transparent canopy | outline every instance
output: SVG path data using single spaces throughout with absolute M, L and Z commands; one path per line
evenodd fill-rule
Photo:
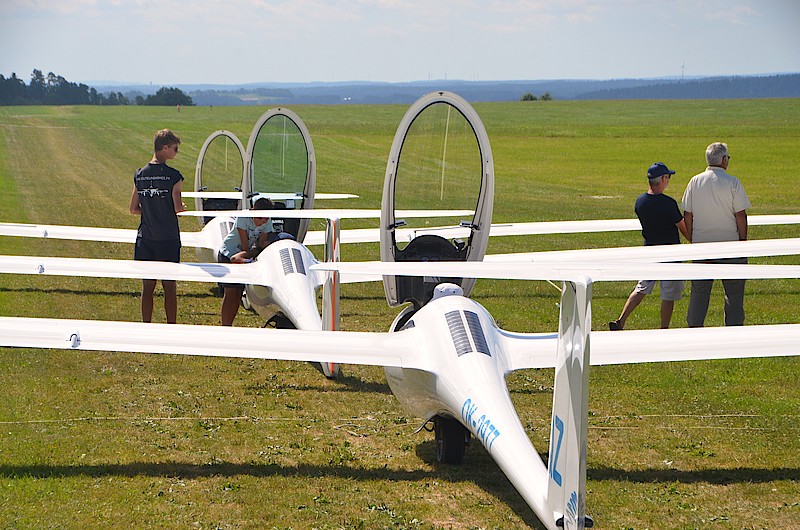
M 436 102 L 427 107 L 414 119 L 405 136 L 398 161 L 395 180 L 394 199 L 395 210 L 410 209 L 464 209 L 475 210 L 479 198 L 483 175 L 482 158 L 476 134 L 467 118 L 455 107 L 447 102 Z M 424 227 L 433 222 L 439 223 L 443 220 L 405 219 L 408 227 Z M 461 220 L 452 220 L 455 225 Z
M 308 149 L 303 135 L 298 125 L 287 116 L 280 114 L 276 114 L 266 120 L 258 132 L 252 153 L 252 168 L 253 186 L 251 191 L 257 193 L 275 192 L 304 194 L 308 172 Z
M 394 138 L 387 166 L 382 205 L 381 226 L 381 261 L 478 261 L 483 258 L 488 240 L 493 205 L 494 171 L 488 136 L 478 115 L 468 102 L 455 94 L 443 91 L 428 94 L 420 98 L 410 107 L 401 121 Z M 459 284 L 467 297 L 476 280 L 467 278 L 420 278 L 384 275 L 384 288 L 388 302 L 392 307 L 410 301 L 417 309 L 429 301 L 437 284 L 444 282 Z M 397 213 L 401 210 L 426 210 L 473 210 L 471 215 L 442 218 L 404 218 Z M 444 227 L 435 231 L 425 231 L 424 228 Z M 403 228 L 403 237 L 397 237 L 399 228 Z
M 200 177 L 201 187 L 210 192 L 231 192 L 241 189 L 244 170 L 244 163 L 243 154 L 231 137 L 224 134 L 213 137 L 207 146 L 200 163 Z

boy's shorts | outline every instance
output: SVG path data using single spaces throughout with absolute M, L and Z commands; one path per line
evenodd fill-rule
M 180 263 L 180 257 L 181 243 L 180 239 L 170 240 L 150 240 L 137 237 L 134 253 L 134 260 L 143 261 L 162 261 L 167 262 Z
M 217 256 L 217 263 L 223 263 L 232 264 L 230 258 L 222 253 L 218 251 Z M 243 289 L 246 287 L 244 284 L 226 283 L 221 283 L 219 287 L 226 288 L 239 288 Z
M 682 292 L 684 288 L 684 280 L 660 280 L 660 294 L 661 300 L 668 301 L 676 301 L 682 299 Z M 642 293 L 647 295 L 652 293 L 652 292 L 657 280 L 642 280 L 637 283 L 634 292 Z

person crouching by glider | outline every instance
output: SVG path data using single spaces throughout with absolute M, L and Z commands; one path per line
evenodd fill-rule
M 272 230 L 272 221 L 266 217 L 238 217 L 233 228 L 223 241 L 217 255 L 217 262 L 238 264 L 251 262 L 268 244 L 267 236 Z M 232 326 L 237 313 L 245 286 L 241 284 L 225 284 L 221 312 L 221 325 L 226 326 Z M 274 206 L 271 200 L 261 197 L 254 203 L 253 209 L 259 210 L 272 209 Z
M 691 237 L 686 227 L 685 222 L 676 201 L 663 193 L 669 185 L 670 179 L 675 172 L 671 170 L 663 163 L 657 162 L 648 168 L 648 191 L 637 198 L 634 209 L 640 221 L 645 246 L 651 245 L 680 244 L 679 230 L 690 243 Z M 674 308 L 675 301 L 681 299 L 684 286 L 684 280 L 660 280 L 661 307 L 660 312 L 661 328 L 665 329 L 669 327 Z M 609 322 L 609 330 L 616 331 L 624 329 L 626 320 L 647 294 L 651 293 L 657 280 L 640 280 L 630 294 L 618 319 Z

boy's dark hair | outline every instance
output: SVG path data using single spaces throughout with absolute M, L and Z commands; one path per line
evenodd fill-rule
M 161 150 L 165 146 L 180 144 L 181 142 L 180 138 L 176 135 L 169 129 L 162 129 L 155 134 L 154 141 L 154 151 L 157 152 Z
M 274 209 L 274 205 L 272 201 L 266 197 L 262 197 L 257 199 L 253 205 L 253 210 L 261 210 Z

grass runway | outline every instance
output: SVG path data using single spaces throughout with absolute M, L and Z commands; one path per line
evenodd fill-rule
M 112 353 L 2 348 L 0 358 L 0 528 L 10 528 L 479 529 L 537 527 L 536 518 L 479 444 L 471 444 L 463 467 L 437 465 L 431 432 L 415 433 L 420 421 L 407 415 L 391 395 L 380 368 L 345 366 L 340 381 L 326 381 L 308 364 Z M 587 510 L 600 529 L 727 529 L 800 528 L 800 358 L 787 358 L 594 367 L 590 383 Z M 750 214 L 798 213 L 794 157 L 800 136 L 800 100 L 621 101 L 484 103 L 475 105 L 489 133 L 496 168 L 494 222 L 633 217 L 633 200 L 646 189 L 645 169 L 656 160 L 678 171 L 666 193 L 679 199 L 690 177 L 705 168 L 704 149 L 711 141 L 727 141 L 732 157 L 730 172 L 741 179 L 753 204 Z M 185 189 L 191 189 L 198 152 L 206 136 L 219 129 L 231 130 L 246 144 L 250 130 L 265 108 L 43 107 L 0 107 L 0 221 L 135 228 L 139 220 L 127 212 L 133 172 L 150 159 L 153 132 L 168 126 L 183 138 L 179 155 L 173 163 L 186 177 Z M 318 192 L 357 192 L 359 199 L 325 202 L 329 206 L 379 208 L 387 155 L 405 106 L 292 106 L 305 122 L 315 144 Z M 139 317 L 139 281 L 1 275 L 1 315 L 136 321 Z M 558 291 L 544 282 L 478 281 L 473 294 L 506 330 L 553 331 L 558 323 Z M 513 373 L 508 385 L 524 425 L 539 453 L 547 453 L 552 395 L 552 370 Z M 749 281 L 745 300 L 748 324 L 797 323 L 800 304 L 800 280 Z M 388 329 L 396 311 L 386 306 L 381 285 L 347 285 L 342 288 L 342 329 L 378 331 Z M 640 234 L 634 232 L 497 238 L 489 243 L 490 253 L 642 244 Z M 0 254 L 131 258 L 130 245 L 0 237 Z M 206 285 L 179 284 L 179 323 L 217 325 L 221 301 Z M 594 285 L 593 328 L 599 330 L 618 315 L 632 285 L 604 283 Z M 657 327 L 658 300 L 647 298 L 629 320 L 628 328 Z M 800 227 L 750 227 L 750 238 L 799 237 Z M 377 244 L 344 246 L 343 260 L 378 259 Z M 707 323 L 722 323 L 720 285 L 715 287 Z M 258 316 L 241 310 L 236 326 L 260 327 Z M 676 304 L 673 326 L 685 327 L 686 298 Z M 752 259 L 757 263 L 796 263 L 796 257 Z M 181 230 L 197 230 L 197 220 L 182 218 Z M 343 229 L 370 226 L 368 221 L 345 221 Z M 194 250 L 185 248 L 183 258 L 193 262 Z M 158 297 L 154 317 L 164 320 Z

